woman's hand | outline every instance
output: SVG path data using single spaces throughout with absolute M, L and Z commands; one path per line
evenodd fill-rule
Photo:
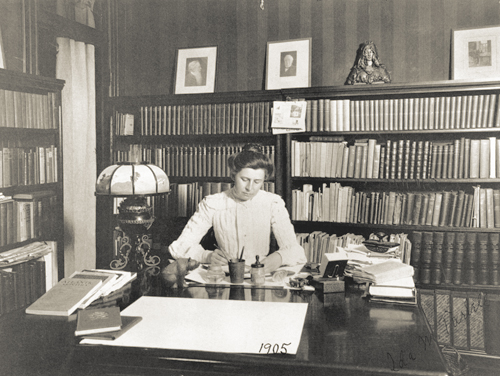
M 215 249 L 211 255 L 211 263 L 215 265 L 227 265 L 228 263 L 228 261 L 223 251 L 219 249 Z

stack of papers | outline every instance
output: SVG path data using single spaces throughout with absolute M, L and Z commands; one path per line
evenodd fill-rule
M 351 271 L 351 275 L 357 283 L 374 283 L 379 284 L 407 277 L 412 277 L 414 273 L 413 266 L 402 263 L 399 259 L 389 259 L 385 261 L 372 265 L 368 265 Z
M 367 293 L 371 296 L 371 301 L 377 301 L 410 304 L 416 304 L 415 284 L 413 278 L 414 271 L 413 267 L 402 262 L 398 259 L 390 259 L 383 262 L 363 267 L 352 271 L 352 276 L 356 283 L 368 283 Z
M 0 254 L 0 266 L 13 265 L 26 262 L 35 259 L 39 258 L 52 252 L 53 248 L 48 244 L 44 242 L 34 242 L 24 246 L 7 251 Z

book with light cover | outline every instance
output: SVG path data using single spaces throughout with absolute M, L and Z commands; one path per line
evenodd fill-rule
M 27 314 L 63 316 L 68 316 L 72 314 L 82 302 L 98 290 L 102 284 L 102 280 L 96 279 L 64 278 L 38 299 L 25 310 Z

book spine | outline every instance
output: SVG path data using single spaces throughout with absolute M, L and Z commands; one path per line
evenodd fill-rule
M 444 240 L 444 232 L 434 232 L 433 239 L 433 249 L 431 263 L 431 284 L 441 284 L 442 276 L 442 269 L 441 271 L 442 263 L 442 259 Z

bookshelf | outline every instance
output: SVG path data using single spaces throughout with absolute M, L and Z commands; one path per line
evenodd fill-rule
M 379 231 L 395 235 L 406 234 L 412 243 L 411 263 L 415 268 L 415 277 L 421 304 L 436 339 L 441 346 L 454 346 L 462 353 L 472 355 L 500 355 L 500 351 L 494 339 L 498 334 L 492 316 L 500 295 L 500 261 L 499 257 L 500 215 L 500 147 L 499 82 L 470 82 L 444 81 L 431 83 L 368 85 L 283 90 L 284 98 L 300 98 L 308 101 L 306 132 L 286 135 L 284 159 L 284 196 L 297 233 L 311 234 L 319 231 L 340 236 L 353 233 L 366 237 Z
M 373 232 L 407 233 L 413 244 L 412 254 L 418 283 L 420 287 L 466 286 L 499 290 L 498 234 L 500 229 L 500 201 L 498 187 L 500 180 L 500 129 L 499 102 L 500 84 L 496 82 L 461 82 L 447 81 L 401 85 L 396 84 L 346 87 L 297 89 L 282 91 L 287 98 L 302 98 L 308 101 L 307 132 L 287 135 L 284 179 L 285 199 L 298 233 L 320 230 L 341 235 L 349 231 L 366 236 Z
M 53 279 L 46 272 L 56 277 L 63 264 L 62 250 L 57 254 L 58 244 L 62 245 L 62 173 L 61 124 L 60 120 L 61 92 L 65 81 L 0 69 L 0 181 L 0 191 L 2 195 L 0 202 L 0 257 L 5 258 L 9 254 L 28 249 L 34 244 L 47 241 L 46 246 L 52 250 L 39 257 L 21 262 L 0 263 L 1 292 L 3 297 L 0 313 L 4 314 L 26 306 L 51 286 Z
M 161 222 L 168 222 L 166 238 L 162 240 L 162 244 L 167 245 L 176 238 L 189 218 L 196 209 L 197 204 L 205 195 L 225 190 L 231 186 L 231 180 L 226 162 L 229 155 L 238 151 L 247 142 L 256 142 L 264 146 L 264 151 L 277 165 L 282 159 L 279 155 L 284 138 L 273 136 L 270 126 L 272 101 L 282 99 L 280 91 L 258 91 L 205 94 L 152 96 L 108 98 L 107 111 L 109 122 L 109 156 L 103 166 L 122 161 L 147 161 L 163 168 L 170 179 L 171 191 L 169 195 L 150 197 L 156 219 L 154 226 Z M 106 207 L 98 218 L 107 218 L 105 222 L 114 223 L 113 218 L 108 213 L 117 213 L 117 202 L 112 203 L 102 198 L 102 206 Z M 274 178 L 265 184 L 265 189 L 282 194 L 282 177 L 277 173 Z M 108 227 L 101 229 L 100 244 L 113 237 L 119 243 L 120 234 Z M 112 256 L 104 250 L 106 254 L 98 264 L 106 265 Z

